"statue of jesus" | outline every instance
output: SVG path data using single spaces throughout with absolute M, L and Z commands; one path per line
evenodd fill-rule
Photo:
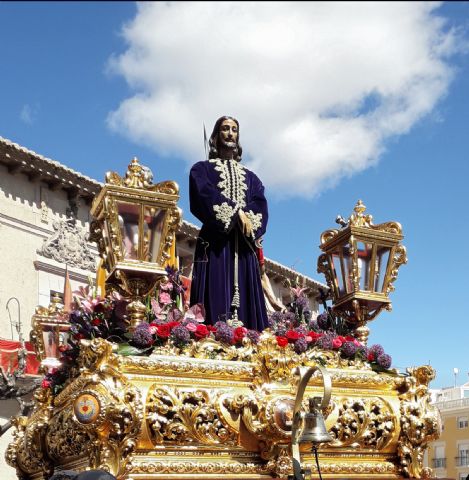
M 268 210 L 262 183 L 256 175 L 241 164 L 242 149 L 239 140 L 239 122 L 230 116 L 223 116 L 216 121 L 209 143 L 209 159 L 195 163 L 190 172 L 190 210 L 203 224 L 198 237 L 195 251 L 191 290 L 191 304 L 204 303 L 207 323 L 215 324 L 219 320 L 230 319 L 234 326 L 243 325 L 247 328 L 261 331 L 268 326 L 266 308 L 261 281 L 261 273 L 256 251 L 255 241 L 265 233 L 268 219 Z

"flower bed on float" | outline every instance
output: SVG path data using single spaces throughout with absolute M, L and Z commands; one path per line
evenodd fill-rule
M 203 305 L 199 304 L 189 307 L 184 301 L 185 288 L 180 280 L 180 271 L 167 267 L 167 280 L 160 284 L 156 294 L 146 298 L 146 320 L 131 333 L 127 330 L 126 308 L 130 300 L 115 292 L 103 297 L 92 287 L 81 288 L 74 292 L 74 310 L 69 314 L 70 332 L 67 344 L 60 346 L 62 366 L 47 373 L 42 383 L 43 388 L 51 388 L 54 394 L 58 393 L 75 371 L 80 350 L 80 341 L 86 339 L 103 338 L 117 345 L 117 353 L 123 355 L 144 355 L 168 352 L 185 355 L 195 343 L 208 339 L 218 343 L 223 347 L 253 351 L 261 336 L 260 332 L 242 327 L 233 327 L 221 320 L 212 325 L 205 324 L 205 311 Z M 275 335 L 278 347 L 301 354 L 309 350 L 336 351 L 344 360 L 368 362 L 374 370 L 385 371 L 391 367 L 392 359 L 379 344 L 368 348 L 351 335 L 351 331 L 344 322 L 328 309 L 313 319 L 303 287 L 291 288 L 291 301 L 283 312 L 275 312 L 269 316 L 269 331 Z M 249 356 L 244 355 L 244 359 L 248 360 Z

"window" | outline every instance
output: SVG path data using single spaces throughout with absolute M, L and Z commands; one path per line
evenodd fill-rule
M 465 389 L 464 392 L 464 398 L 469 398 L 469 389 Z
M 457 466 L 469 466 L 469 444 L 460 444 L 458 448 Z
M 434 450 L 433 467 L 434 468 L 446 468 L 445 447 L 442 445 L 437 445 L 439 446 L 435 446 Z
M 457 423 L 458 429 L 468 428 L 469 424 L 469 418 L 465 416 L 463 417 L 458 417 L 457 419 Z

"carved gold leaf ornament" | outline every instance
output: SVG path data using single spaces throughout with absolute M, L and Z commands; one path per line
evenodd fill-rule
M 181 444 L 227 445 L 236 445 L 236 437 L 228 426 L 221 421 L 217 407 L 219 392 L 202 389 L 191 389 L 185 390 L 156 386 L 151 388 L 146 401 L 146 410 L 147 424 L 152 436 L 152 440 L 155 445 L 170 442 Z

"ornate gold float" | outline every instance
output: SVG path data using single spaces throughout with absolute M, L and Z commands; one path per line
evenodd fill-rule
M 314 348 L 296 354 L 292 345 L 280 346 L 272 332 L 266 329 L 256 345 L 245 338 L 241 346 L 229 346 L 208 338 L 179 347 L 170 342 L 157 348 L 148 356 L 124 356 L 117 353 L 117 345 L 100 338 L 82 341 L 77 365 L 65 387 L 55 396 L 49 388 L 36 391 L 34 411 L 30 418 L 16 417 L 14 439 L 6 451 L 7 462 L 17 470 L 19 478 L 39 480 L 46 479 L 56 469 L 104 468 L 121 479 L 143 480 L 170 479 L 285 479 L 293 473 L 292 450 L 292 416 L 299 380 L 296 374 L 300 367 L 326 367 L 332 381 L 331 402 L 324 413 L 326 426 L 332 440 L 319 448 L 319 458 L 323 479 L 397 479 L 403 477 L 425 478 L 432 473 L 422 467 L 425 447 L 440 434 L 439 412 L 429 404 L 428 385 L 436 374 L 430 366 L 410 368 L 403 374 L 395 370 L 377 371 L 364 359 L 344 359 L 337 351 Z M 370 247 L 371 278 L 377 278 L 376 264 L 380 245 L 384 245 L 397 266 L 386 270 L 378 291 L 370 292 L 368 300 L 381 303 L 376 309 L 389 304 L 385 298 L 406 253 L 397 245 L 402 237 L 399 224 L 389 223 L 386 228 L 373 227 L 369 219 L 363 218 L 364 225 L 355 226 L 352 221 L 343 231 L 326 232 L 321 238 L 325 255 L 320 262 L 333 291 L 340 293 L 329 269 L 334 267 L 332 243 L 343 246 L 342 237 L 352 249 L 351 272 L 357 273 L 357 257 L 353 257 L 354 243 L 349 234 Z M 108 278 L 111 283 L 120 278 L 114 271 L 138 272 L 137 262 L 121 266 L 109 232 L 122 244 L 114 213 L 113 232 L 101 228 L 102 241 L 101 252 L 108 255 Z M 40 325 L 57 325 L 54 332 L 63 329 L 64 315 L 55 308 L 38 310 L 35 332 L 37 351 L 43 361 L 46 356 Z M 306 388 L 302 410 L 307 410 L 308 398 L 321 395 L 322 377 L 313 375 Z M 360 285 L 356 275 L 341 280 L 354 286 L 343 301 L 335 306 L 352 305 Z M 302 467 L 317 475 L 314 459 L 308 445 L 301 445 Z M 172 240 L 178 210 L 172 209 L 174 218 L 164 227 L 169 233 L 163 233 L 166 243 L 158 252 L 164 252 Z M 364 296 L 358 293 L 359 308 L 357 325 L 362 326 L 371 318 L 362 316 L 367 309 Z M 105 198 L 101 194 L 95 204 L 95 212 L 99 212 Z M 139 253 L 144 253 L 143 231 L 140 227 Z M 119 179 L 114 177 L 119 193 L 124 191 Z M 373 238 L 367 236 L 367 228 L 374 231 Z M 153 268 L 144 264 L 142 272 Z M 358 220 L 363 210 L 356 210 Z
M 325 364 L 332 378 L 332 398 L 325 425 L 334 440 L 320 448 L 319 456 L 323 478 L 376 479 L 396 479 L 402 476 L 423 477 L 422 460 L 427 443 L 438 436 L 440 431 L 438 411 L 429 404 L 428 384 L 434 377 L 434 370 L 428 366 L 408 369 L 407 374 L 376 373 L 364 362 L 351 363 L 340 358 L 337 352 L 310 351 L 301 355 L 279 348 L 274 337 L 265 331 L 256 349 L 231 349 L 210 340 L 202 341 L 194 349 L 175 355 L 170 350 L 146 357 L 124 357 L 113 353 L 113 345 L 105 340 L 84 341 L 79 360 L 80 373 L 56 398 L 42 389 L 36 396 L 36 408 L 31 418 L 17 417 L 15 438 L 6 452 L 8 463 L 16 468 L 20 476 L 35 479 L 46 478 L 58 466 L 69 469 L 104 468 L 123 479 L 194 479 L 225 478 L 248 479 L 286 478 L 292 471 L 291 442 L 291 417 L 298 379 L 291 374 L 295 367 Z M 321 378 L 313 379 L 304 396 L 311 397 L 321 392 Z M 303 451 L 303 467 L 316 471 L 312 455 Z

